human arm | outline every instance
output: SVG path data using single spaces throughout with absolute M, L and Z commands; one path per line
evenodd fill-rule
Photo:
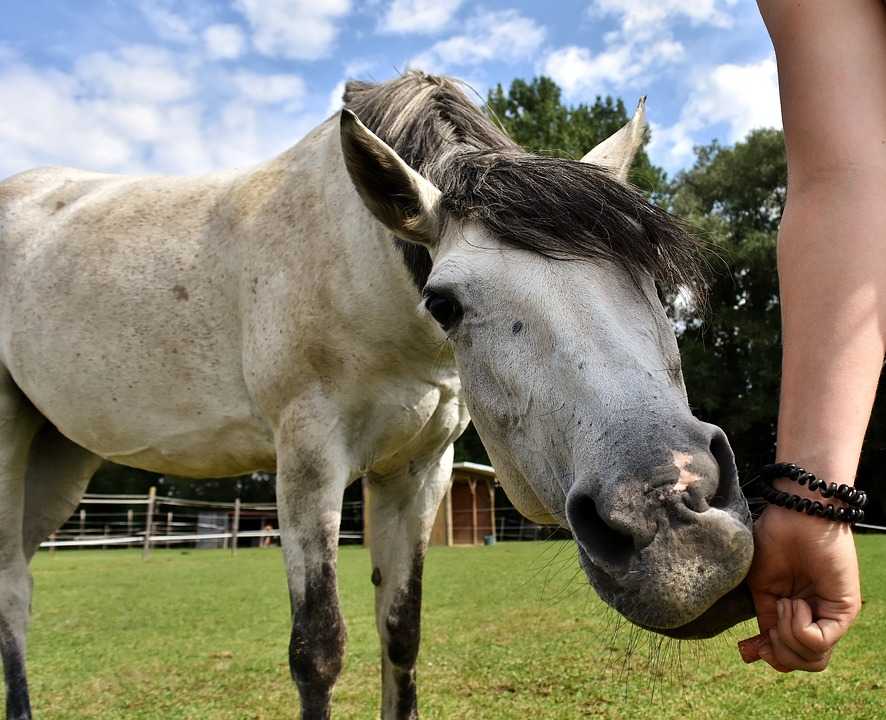
M 886 320 L 886 6 L 879 0 L 853 0 L 850 6 L 825 0 L 760 0 L 759 5 L 776 49 L 789 170 L 787 202 L 779 234 L 778 257 L 783 333 L 782 382 L 779 416 L 777 460 L 795 462 L 831 482 L 852 484 L 883 361 Z M 823 670 L 834 644 L 843 636 L 860 609 L 860 595 L 854 545 L 849 527 L 775 507 L 767 509 L 755 527 L 756 555 L 748 580 L 754 596 L 763 641 L 762 658 L 780 670 Z M 783 605 L 782 620 L 778 619 L 778 597 L 794 600 Z M 779 480 L 789 492 L 801 492 L 798 486 Z

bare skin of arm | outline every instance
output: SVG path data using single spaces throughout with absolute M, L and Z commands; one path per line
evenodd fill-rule
M 788 198 L 778 238 L 778 265 L 782 308 L 783 348 L 777 460 L 797 463 L 830 482 L 852 484 L 883 361 L 886 324 L 886 46 L 886 5 L 880 0 L 759 0 L 758 4 L 776 50 L 789 171 Z M 753 660 L 758 655 L 778 671 L 823 670 L 835 644 L 846 632 L 860 610 L 858 566 L 849 527 L 770 506 L 755 526 L 756 553 L 748 581 L 753 592 L 761 635 L 748 644 Z M 804 489 L 786 480 L 778 481 L 783 489 L 802 494 Z

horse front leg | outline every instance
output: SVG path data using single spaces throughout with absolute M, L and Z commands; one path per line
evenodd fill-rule
M 339 607 L 336 580 L 336 563 L 342 500 L 348 476 L 346 465 L 321 445 L 308 448 L 291 438 L 278 443 L 277 498 L 281 538 L 288 579 L 293 618 L 289 655 L 291 673 L 300 694 L 302 720 L 325 720 L 331 717 L 331 698 L 333 687 L 341 671 L 346 637 L 345 626 Z
M 451 480 L 453 449 L 451 445 L 442 456 L 424 464 L 413 463 L 401 472 L 389 477 L 369 476 L 369 538 L 373 567 L 371 580 L 375 586 L 377 628 L 380 636 L 382 652 L 382 704 L 381 717 L 385 720 L 411 720 L 418 717 L 415 666 L 419 648 L 423 561 L 437 511 Z
M 5 716 L 7 720 L 30 720 L 32 716 L 28 688 L 25 663 L 25 639 L 32 585 L 23 540 L 25 501 L 25 480 L 27 457 L 35 434 L 42 420 L 0 366 L 0 651 L 6 688 Z

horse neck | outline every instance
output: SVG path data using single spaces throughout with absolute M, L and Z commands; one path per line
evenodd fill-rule
M 303 239 L 313 267 L 323 267 L 323 278 L 314 278 L 314 299 L 320 304 L 330 304 L 329 317 L 339 319 L 348 334 L 348 345 L 361 347 L 370 363 L 374 363 L 369 347 L 373 348 L 378 362 L 414 375 L 455 374 L 455 361 L 436 322 L 419 310 L 421 295 L 416 282 L 406 265 L 402 251 L 391 234 L 370 213 L 355 190 L 345 167 L 340 144 L 337 114 L 274 162 L 284 162 L 287 171 L 283 174 L 293 197 L 300 197 L 299 209 L 309 213 L 308 228 Z

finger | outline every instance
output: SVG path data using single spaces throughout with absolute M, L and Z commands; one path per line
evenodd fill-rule
M 782 671 L 802 670 L 810 672 L 818 672 L 825 669 L 829 661 L 829 653 L 813 660 L 806 660 L 795 653 L 788 646 L 783 643 L 778 634 L 777 630 L 774 629 L 770 631 L 769 638 L 773 653 L 774 658 L 781 667 L 787 669 Z M 773 663 L 773 667 L 778 668 Z
M 758 626 L 761 634 L 765 637 L 771 627 L 775 626 L 777 622 L 777 607 L 776 603 L 779 598 L 775 595 L 763 592 L 752 592 L 753 600 L 757 617 Z
M 782 598 L 777 603 L 778 623 L 776 624 L 779 640 L 795 654 L 807 662 L 820 659 L 826 649 L 817 651 L 806 646 L 802 640 L 796 634 L 798 630 L 802 630 L 812 621 L 811 610 L 807 614 L 801 609 L 802 614 L 799 618 L 796 609 L 799 603 L 808 609 L 808 605 L 802 600 L 792 600 L 788 598 Z
M 764 660 L 769 665 L 774 669 L 779 672 L 785 673 L 790 672 L 790 668 L 783 665 L 776 659 L 771 643 L 768 640 L 759 647 L 759 652 L 760 658 Z
M 814 621 L 810 605 L 805 600 L 799 599 L 794 601 L 792 610 L 793 618 L 791 625 L 791 634 L 801 645 L 816 655 L 821 655 L 830 651 L 848 630 L 850 618 L 841 619 L 823 618 Z

